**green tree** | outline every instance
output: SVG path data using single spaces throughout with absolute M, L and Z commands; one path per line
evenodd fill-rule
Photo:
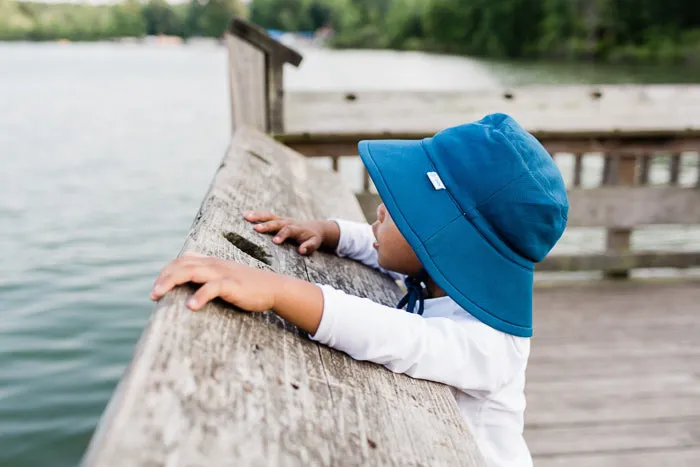
M 234 15 L 238 16 L 242 15 L 243 11 L 241 4 L 236 0 L 209 0 L 198 8 L 196 24 L 198 32 L 204 36 L 215 37 L 221 37 L 226 30 L 230 20 Z
M 137 0 L 127 0 L 122 3 L 115 4 L 112 8 L 112 35 L 118 37 L 140 37 L 146 34 L 146 22 L 143 13 L 141 3 Z
M 143 8 L 143 15 L 145 23 L 146 33 L 149 35 L 183 35 L 184 31 L 184 24 L 183 19 L 179 17 L 171 5 L 164 0 L 150 0 Z
M 33 28 L 33 22 L 32 18 L 22 11 L 17 3 L 13 0 L 0 0 L 0 40 L 10 40 L 27 39 Z

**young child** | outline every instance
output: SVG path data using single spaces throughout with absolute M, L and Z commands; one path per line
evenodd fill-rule
M 152 299 L 156 300 L 177 285 L 189 282 L 203 284 L 187 303 L 192 310 L 198 310 L 216 296 L 249 311 L 272 310 L 319 341 L 359 359 L 378 363 L 393 371 L 452 386 L 459 407 L 489 466 L 531 466 L 532 460 L 523 436 L 525 400 L 524 385 L 532 331 L 532 302 L 534 263 L 541 261 L 562 235 L 567 220 L 568 202 L 562 176 L 547 151 L 512 118 L 496 113 L 475 122 L 443 130 L 430 138 L 414 141 L 362 141 L 358 151 L 384 203 L 378 207 L 378 221 L 371 225 L 339 220 L 298 221 L 256 211 L 245 216 L 258 232 L 277 234 L 272 241 L 279 244 L 289 239 L 299 242 L 299 254 L 309 254 L 321 247 L 406 279 L 409 294 L 394 308 L 305 281 L 212 258 L 188 254 L 166 266 L 155 282 Z

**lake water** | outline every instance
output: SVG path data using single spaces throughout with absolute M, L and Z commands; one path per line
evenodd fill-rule
M 80 459 L 102 411 L 124 369 L 152 309 L 147 293 L 159 268 L 179 251 L 194 215 L 226 148 L 229 130 L 226 60 L 223 48 L 204 44 L 187 46 L 0 44 L 0 359 L 0 466 L 74 466 Z M 301 70 L 288 70 L 287 81 L 291 89 L 472 89 L 533 83 L 700 81 L 700 73 L 655 68 L 637 69 L 497 63 L 416 53 L 357 51 L 340 52 L 308 50 Z M 698 230 L 683 229 L 670 236 L 652 232 L 635 237 L 640 245 L 700 248 Z M 603 240 L 598 231 L 569 235 L 560 248 L 569 250 L 598 248 Z M 664 178 L 662 169 L 654 177 Z

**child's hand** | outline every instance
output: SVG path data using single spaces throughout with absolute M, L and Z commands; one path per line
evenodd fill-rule
M 174 260 L 164 267 L 154 284 L 151 294 L 151 300 L 158 300 L 174 287 L 189 282 L 203 284 L 187 302 L 187 307 L 194 311 L 201 309 L 206 303 L 218 297 L 247 311 L 260 312 L 274 308 L 277 294 L 280 289 L 281 280 L 279 275 L 271 272 L 253 268 L 237 263 L 200 255 L 196 253 L 186 252 L 182 257 Z
M 244 216 L 247 221 L 257 223 L 253 228 L 258 232 L 263 233 L 276 234 L 272 241 L 281 245 L 287 238 L 296 241 L 299 245 L 298 252 L 303 255 L 311 254 L 322 246 L 333 250 L 337 247 L 340 234 L 338 226 L 335 222 L 323 220 L 300 221 L 289 218 L 282 218 L 270 212 L 250 212 Z

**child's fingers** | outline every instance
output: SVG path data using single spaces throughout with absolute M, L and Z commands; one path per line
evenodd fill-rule
M 301 227 L 289 224 L 282 228 L 276 235 L 273 239 L 274 243 L 281 244 L 289 238 L 298 239 L 302 234 L 303 230 Z
M 305 255 L 310 254 L 317 250 L 320 246 L 321 241 L 318 236 L 315 235 L 310 238 L 302 243 L 301 244 L 298 250 L 300 254 Z
M 215 268 L 205 264 L 190 263 L 174 268 L 158 277 L 151 293 L 151 300 L 158 300 L 175 287 L 189 282 L 202 283 L 218 279 L 220 275 L 219 271 Z
M 278 220 L 274 220 L 258 224 L 253 227 L 257 232 L 264 233 L 273 233 L 277 232 L 284 227 L 289 224 L 289 221 L 280 219 L 276 219 Z
M 187 302 L 187 307 L 194 311 L 198 311 L 199 310 L 210 301 L 217 297 L 221 296 L 227 286 L 231 287 L 222 279 L 218 279 L 207 282 L 199 288 Z
M 273 213 L 268 211 L 252 211 L 245 214 L 244 218 L 250 222 L 264 222 L 279 219 L 279 217 Z

